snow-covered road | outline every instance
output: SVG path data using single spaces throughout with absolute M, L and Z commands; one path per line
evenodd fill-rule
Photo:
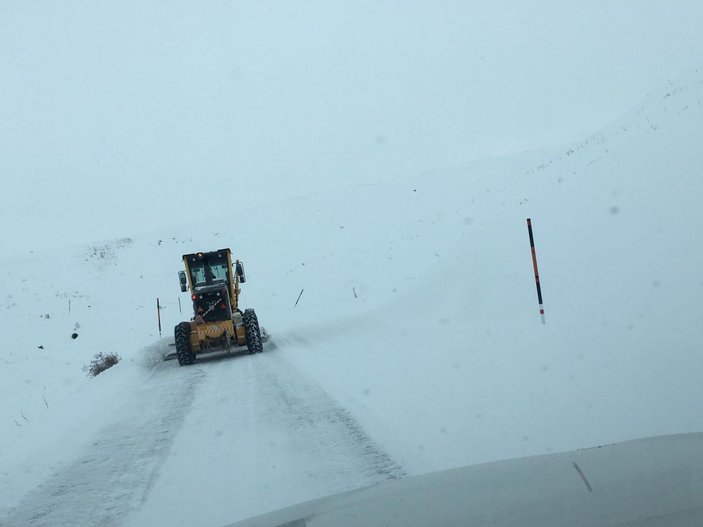
M 270 341 L 264 354 L 252 356 L 245 353 L 203 358 L 192 367 L 179 368 L 175 361 L 158 363 L 122 389 L 120 406 L 108 421 L 83 447 L 79 455 L 55 470 L 51 476 L 23 498 L 19 505 L 0 521 L 2 526 L 149 525 L 156 519 L 171 525 L 199 524 L 203 519 L 200 510 L 216 501 L 223 518 L 207 518 L 215 525 L 293 503 L 292 499 L 305 500 L 404 476 L 403 468 L 376 444 L 354 417 L 306 375 L 284 360 L 283 350 Z
M 204 373 L 196 370 L 189 372 L 154 370 L 151 374 L 140 379 L 124 390 L 120 409 L 109 422 L 84 444 L 79 456 L 54 471 L 52 475 L 24 498 L 18 507 L 8 516 L 0 520 L 0 524 L 9 526 L 30 525 L 43 526 L 74 525 L 117 525 L 145 499 L 156 479 L 171 446 L 189 411 Z

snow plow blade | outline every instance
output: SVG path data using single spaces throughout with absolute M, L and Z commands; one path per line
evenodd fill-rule
M 171 360 L 177 358 L 177 353 L 175 347 L 175 342 L 169 343 L 170 348 L 168 352 L 164 353 L 162 357 L 164 361 Z M 265 328 L 261 326 L 261 339 L 263 343 L 267 342 L 269 339 L 269 335 Z M 239 346 L 230 348 L 229 353 L 236 352 L 246 349 L 246 346 Z M 212 350 L 212 352 L 223 352 L 227 350 L 221 349 L 219 350 Z

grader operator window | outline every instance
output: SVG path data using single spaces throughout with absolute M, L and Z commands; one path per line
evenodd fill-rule
M 194 287 L 199 287 L 211 284 L 216 281 L 229 282 L 229 273 L 228 262 L 226 256 L 211 255 L 197 261 L 191 261 L 189 266 L 192 280 Z

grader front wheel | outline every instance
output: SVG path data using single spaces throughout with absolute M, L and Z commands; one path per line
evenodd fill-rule
M 191 328 L 189 322 L 181 322 L 175 328 L 174 333 L 177 355 L 178 361 L 180 366 L 189 365 L 193 364 L 195 358 L 195 354 L 191 348 L 190 339 Z
M 246 309 L 244 312 L 242 317 L 245 328 L 247 347 L 250 354 L 263 352 L 263 347 L 258 319 L 253 309 Z

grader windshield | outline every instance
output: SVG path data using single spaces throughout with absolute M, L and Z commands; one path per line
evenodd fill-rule
M 219 280 L 229 285 L 230 275 L 230 270 L 227 253 L 222 252 L 220 253 L 210 253 L 201 255 L 195 254 L 187 256 L 191 282 L 194 288 L 210 285 Z

